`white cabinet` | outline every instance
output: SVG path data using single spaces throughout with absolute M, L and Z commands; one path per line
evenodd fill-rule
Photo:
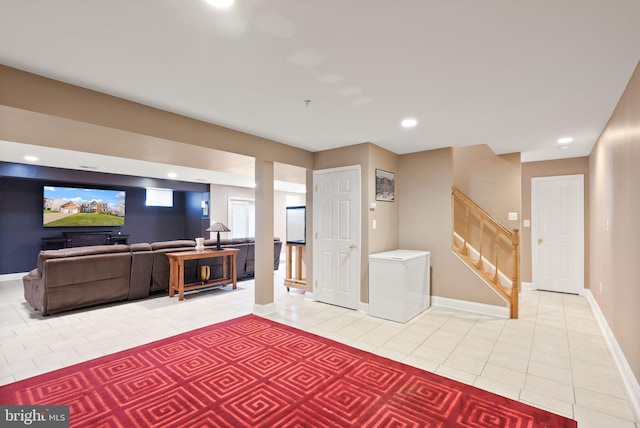
M 369 315 L 398 322 L 404 323 L 422 312 L 430 306 L 430 253 L 426 251 L 404 250 L 400 249 L 381 253 L 371 254 L 369 258 Z

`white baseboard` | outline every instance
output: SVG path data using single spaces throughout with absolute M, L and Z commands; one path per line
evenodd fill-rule
M 521 289 L 528 290 L 536 290 L 532 282 L 521 282 Z
M 509 308 L 505 307 L 484 304 L 436 296 L 431 296 L 431 306 L 447 308 L 482 314 L 492 316 L 503 318 L 509 318 L 510 316 Z
M 28 274 L 28 272 L 22 272 L 24 273 L 20 273 L 4 274 L 0 275 L 0 282 L 6 281 L 21 280 L 24 276 Z
M 358 311 L 367 314 L 369 313 L 368 306 L 369 308 L 369 303 L 359 302 L 358 301 L 357 310 Z
M 586 289 L 580 294 L 587 298 L 596 319 L 599 325 L 614 360 L 617 366 L 627 390 L 628 396 L 634 411 L 637 418 L 640 418 L 640 383 L 636 378 L 613 333 L 610 328 L 593 295 L 589 289 Z
M 274 303 L 270 303 L 265 305 L 254 304 L 253 307 L 253 312 L 255 315 L 262 316 L 272 314 L 276 312 L 275 304 Z

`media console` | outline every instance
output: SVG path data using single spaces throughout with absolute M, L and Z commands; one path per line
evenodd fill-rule
M 100 231 L 96 232 L 64 232 L 60 237 L 42 238 L 41 241 L 41 249 L 46 250 L 85 246 L 120 244 L 128 244 L 128 239 L 129 235 L 114 234 L 108 231 Z

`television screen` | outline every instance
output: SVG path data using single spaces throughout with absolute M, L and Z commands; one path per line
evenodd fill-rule
M 124 226 L 125 210 L 125 192 L 118 190 L 90 189 L 51 186 L 45 186 L 43 202 L 43 227 L 64 227 L 95 226 L 99 227 L 110 226 Z
M 289 243 L 306 244 L 306 207 L 304 206 L 286 207 L 286 242 Z

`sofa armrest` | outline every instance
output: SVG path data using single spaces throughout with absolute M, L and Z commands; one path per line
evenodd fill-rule
M 133 300 L 148 297 L 150 293 L 152 272 L 154 255 L 151 245 L 146 243 L 137 243 L 129 246 L 132 255 L 131 266 L 131 272 L 129 282 L 129 292 L 127 300 Z
M 41 311 L 45 316 L 44 310 L 46 306 L 46 295 L 45 291 L 44 280 L 37 270 L 39 269 L 34 269 L 23 277 L 24 299 L 35 309 Z

